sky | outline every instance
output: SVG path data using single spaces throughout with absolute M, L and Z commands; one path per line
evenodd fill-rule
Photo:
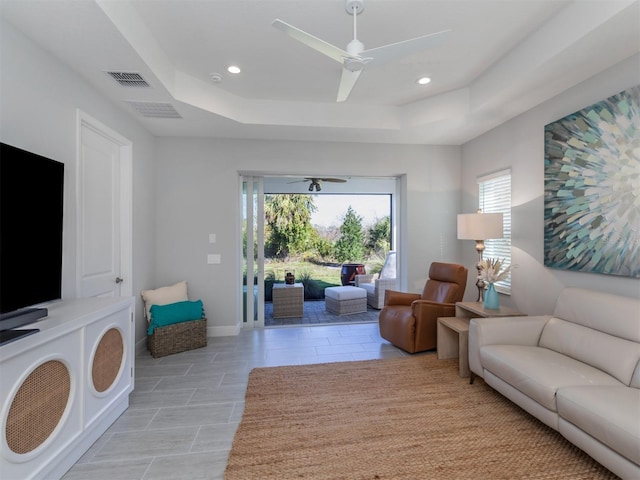
M 336 195 L 325 194 L 313 196 L 314 203 L 318 209 L 312 216 L 311 221 L 311 225 L 318 225 L 323 227 L 336 226 L 340 226 L 350 204 L 357 215 L 363 218 L 362 223 L 364 227 L 370 226 L 375 220 L 390 214 L 390 195 Z

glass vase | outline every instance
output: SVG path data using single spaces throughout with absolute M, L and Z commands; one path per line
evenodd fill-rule
M 499 297 L 497 291 L 496 291 L 493 283 L 489 283 L 488 289 L 485 291 L 484 300 L 484 308 L 489 309 L 496 310 L 500 308 L 499 301 Z

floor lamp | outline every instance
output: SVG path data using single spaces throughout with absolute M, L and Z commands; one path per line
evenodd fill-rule
M 483 259 L 483 254 L 485 247 L 484 240 L 490 239 L 503 238 L 503 213 L 483 213 L 479 210 L 474 214 L 458 214 L 457 219 L 457 238 L 461 240 L 475 240 L 476 244 L 476 250 L 478 254 L 478 263 L 476 267 L 478 271 L 478 277 L 476 283 L 478 290 L 478 299 L 475 301 L 482 301 L 484 298 L 484 281 L 479 277 L 481 268 L 480 263 Z

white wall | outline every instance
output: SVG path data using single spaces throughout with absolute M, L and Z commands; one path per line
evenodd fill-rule
M 189 281 L 190 297 L 204 299 L 213 334 L 227 334 L 235 330 L 241 317 L 239 294 L 240 277 L 239 198 L 238 171 L 266 174 L 406 176 L 404 182 L 408 204 L 402 216 L 408 223 L 407 236 L 399 241 L 409 256 L 405 259 L 408 289 L 419 291 L 425 280 L 429 263 L 434 260 L 455 261 L 460 253 L 455 237 L 455 216 L 459 209 L 460 147 L 449 147 L 298 143 L 294 142 L 236 141 L 183 138 L 155 138 L 122 109 L 113 104 L 90 86 L 71 69 L 2 20 L 1 31 L 1 69 L 0 135 L 2 141 L 65 162 L 65 193 L 63 298 L 75 298 L 75 216 L 76 108 L 82 110 L 133 142 L 133 291 L 136 296 L 136 339 L 141 343 L 146 336 L 139 291 L 185 279 Z M 221 253 L 222 265 L 206 265 L 206 253 Z M 208 233 L 217 233 L 217 244 L 208 244 Z
M 456 241 L 456 213 L 476 211 L 477 197 L 476 176 L 507 167 L 513 168 L 513 247 L 514 262 L 513 295 L 503 301 L 529 314 L 550 312 L 560 289 L 569 284 L 636 296 L 640 295 L 640 280 L 553 270 L 543 267 L 543 125 L 639 83 L 640 60 L 637 56 L 577 86 L 461 147 L 372 145 L 349 143 L 321 143 L 252 141 L 187 138 L 154 138 L 121 108 L 112 104 L 69 68 L 3 21 L 0 29 L 1 67 L 0 140 L 67 163 L 63 294 L 67 298 L 75 297 L 75 197 L 73 172 L 75 168 L 75 116 L 77 107 L 133 141 L 133 250 L 133 293 L 184 279 L 189 280 L 191 296 L 204 300 L 213 334 L 232 334 L 241 317 L 240 300 L 239 171 L 263 174 L 402 176 L 406 187 L 402 199 L 407 203 L 400 220 L 406 225 L 406 234 L 400 240 L 400 250 L 405 252 L 406 288 L 419 292 L 426 277 L 428 265 L 434 260 L 459 261 L 473 268 L 476 258 L 472 242 Z M 138 297 L 136 339 L 143 341 L 145 330 Z M 221 265 L 206 265 L 207 253 L 221 253 Z M 466 298 L 475 299 L 475 289 L 471 278 Z M 217 233 L 217 244 L 208 244 L 208 233 Z
M 635 297 L 640 296 L 640 280 L 615 276 L 564 271 L 547 268 L 543 265 L 544 192 L 544 126 L 549 123 L 640 83 L 640 56 L 637 55 L 588 80 L 464 145 L 462 151 L 462 212 L 475 212 L 478 203 L 476 178 L 481 175 L 505 168 L 512 168 L 512 262 L 516 267 L 512 275 L 512 297 L 501 296 L 502 302 L 529 314 L 550 314 L 559 292 L 564 286 L 575 286 L 595 289 Z M 463 251 L 465 265 L 472 265 L 477 260 L 473 242 L 466 242 Z M 467 289 L 467 300 L 474 300 L 473 295 L 475 289 Z
M 456 215 L 459 210 L 460 147 L 373 145 L 369 144 L 223 140 L 186 138 L 158 138 L 157 143 L 157 194 L 156 262 L 158 287 L 182 280 L 188 280 L 190 298 L 203 300 L 212 334 L 235 334 L 242 312 L 240 305 L 240 272 L 241 238 L 239 234 L 239 172 L 269 174 L 289 174 L 329 176 L 369 175 L 374 176 L 406 176 L 406 237 L 400 239 L 400 252 L 406 252 L 405 265 L 408 290 L 421 291 L 427 276 L 428 266 L 434 260 L 457 261 L 460 251 L 456 236 Z M 206 265 L 207 253 L 221 254 L 222 264 Z M 208 243 L 209 233 L 216 233 L 217 241 L 212 245 Z
M 3 20 L 0 26 L 0 56 L 2 63 L 0 70 L 1 93 L 0 102 L 0 139 L 4 142 L 65 163 L 65 199 L 63 245 L 63 299 L 76 297 L 75 278 L 76 224 L 75 219 L 76 109 L 80 109 L 133 142 L 133 270 L 132 289 L 135 295 L 152 283 L 154 275 L 154 197 L 154 138 L 124 111 L 116 107 L 88 85 L 81 77 Z M 142 340 L 145 334 L 141 303 L 138 297 L 136 311 L 136 339 Z

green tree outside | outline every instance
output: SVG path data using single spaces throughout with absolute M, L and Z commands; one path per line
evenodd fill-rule
M 311 222 L 311 214 L 317 210 L 311 195 L 295 194 L 277 194 L 273 195 L 265 195 L 265 217 L 266 221 L 265 232 L 265 253 L 276 258 L 284 258 L 302 253 L 313 246 L 314 232 Z
M 334 253 L 337 260 L 342 263 L 349 262 L 363 262 L 365 252 L 364 243 L 364 234 L 362 226 L 362 217 L 356 214 L 350 205 L 345 215 L 344 220 L 340 228 L 341 234 L 335 245 Z

